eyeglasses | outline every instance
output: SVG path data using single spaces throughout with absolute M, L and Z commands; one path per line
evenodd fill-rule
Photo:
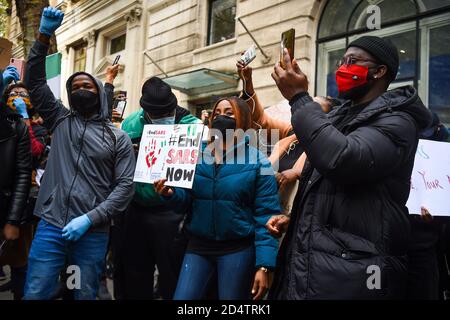
M 25 98 L 29 98 L 29 95 L 27 93 L 23 92 L 19 92 L 11 91 L 8 96 L 10 97 L 14 97 L 19 96 Z
M 377 62 L 373 60 L 367 59 L 356 58 L 352 56 L 348 56 L 350 57 L 343 58 L 337 61 L 336 66 L 338 68 L 342 66 L 343 65 L 352 65 L 357 63 L 358 62 L 372 62 L 377 64 Z

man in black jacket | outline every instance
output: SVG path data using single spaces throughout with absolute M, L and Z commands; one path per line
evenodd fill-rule
M 395 79 L 399 64 L 397 49 L 392 43 L 377 37 L 365 36 L 350 43 L 335 76 L 340 96 L 348 100 L 327 116 L 308 94 L 308 81 L 295 60 L 291 62 L 289 55 L 285 51 L 286 70 L 277 65 L 272 75 L 283 96 L 290 101 L 293 129 L 308 158 L 302 176 L 289 227 L 279 255 L 279 262 L 271 295 L 274 299 L 380 299 L 401 298 L 405 296 L 407 270 L 406 257 L 410 229 L 406 204 L 410 190 L 410 180 L 418 139 L 418 132 L 430 122 L 430 113 L 423 105 L 414 87 L 406 86 L 387 92 L 388 85 Z

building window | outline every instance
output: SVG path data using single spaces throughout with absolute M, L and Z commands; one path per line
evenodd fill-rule
M 336 63 L 343 55 L 348 44 L 355 39 L 364 35 L 373 35 L 389 39 L 396 45 L 399 51 L 400 65 L 396 80 L 391 84 L 391 88 L 409 84 L 416 87 L 425 105 L 437 113 L 442 123 L 450 127 L 450 91 L 441 89 L 450 86 L 450 50 L 448 44 L 450 40 L 450 1 L 422 0 L 381 1 L 376 4 L 380 7 L 381 19 L 381 30 L 369 30 L 366 22 L 371 13 L 366 9 L 374 2 L 370 0 L 329 0 L 326 4 L 319 23 L 317 46 L 318 54 L 316 94 L 334 96 L 338 94 L 335 79 Z
M 429 108 L 438 114 L 442 123 L 445 123 L 449 128 L 450 120 L 450 45 L 450 24 L 431 29 L 429 38 L 430 42 L 430 48 L 428 60 L 429 70 L 428 86 Z
M 87 45 L 84 43 L 75 47 L 74 48 L 74 72 L 85 71 L 86 63 L 86 53 Z
M 121 51 L 125 49 L 126 41 L 126 34 L 123 34 L 119 36 L 111 39 L 110 41 L 110 45 L 109 54 L 113 54 Z
M 235 37 L 235 27 L 236 5 L 236 0 L 211 0 L 210 3 L 209 16 L 208 45 L 220 42 L 225 40 L 230 39 Z

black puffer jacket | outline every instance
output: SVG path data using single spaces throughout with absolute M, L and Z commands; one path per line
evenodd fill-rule
M 7 109 L 7 107 L 0 102 L 0 228 L 6 223 L 18 225 L 20 224 L 25 213 L 24 211 L 27 201 L 31 183 L 31 178 L 32 162 L 30 140 L 28 129 L 25 123 L 21 120 L 20 116 Z
M 313 102 L 308 95 L 292 100 L 292 125 L 300 143 L 308 157 L 310 170 L 294 204 L 293 214 L 289 228 L 281 249 L 271 297 L 275 299 L 378 299 L 403 298 L 405 288 L 406 256 L 410 230 L 406 205 L 410 190 L 410 180 L 418 139 L 418 132 L 430 122 L 430 113 L 423 105 L 414 88 L 409 86 L 386 92 L 373 101 L 340 130 L 332 125 L 342 120 L 351 104 L 345 104 L 326 116 L 317 103 Z M 369 290 L 368 283 L 377 287 L 376 277 L 379 269 L 381 288 Z

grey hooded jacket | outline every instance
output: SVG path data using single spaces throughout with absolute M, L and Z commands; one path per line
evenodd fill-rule
M 44 124 L 52 133 L 52 147 L 36 204 L 34 214 L 51 224 L 62 228 L 68 224 L 71 220 L 86 213 L 92 222 L 92 230 L 107 232 L 112 217 L 125 211 L 134 194 L 133 183 L 133 178 L 135 167 L 135 158 L 130 139 L 127 134 L 114 126 L 110 121 L 108 104 L 106 94 L 101 82 L 88 74 L 97 84 L 101 106 L 99 114 L 87 120 L 75 112 L 64 107 L 61 102 L 57 101 L 46 83 L 45 62 L 48 46 L 39 41 L 35 41 L 29 56 L 26 73 L 26 84 L 29 90 L 32 104 L 44 120 Z M 70 101 L 71 84 L 74 77 L 81 73 L 76 73 L 67 80 L 66 87 Z

